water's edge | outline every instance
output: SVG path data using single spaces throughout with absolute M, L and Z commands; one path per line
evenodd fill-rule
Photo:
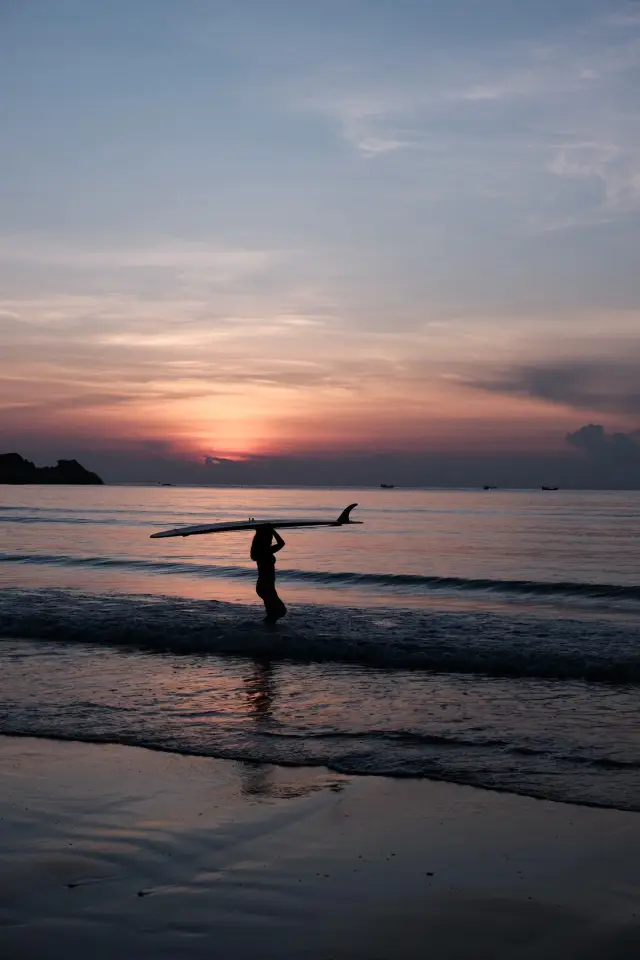
M 415 773 L 351 770 L 342 763 L 314 762 L 308 759 L 301 763 L 283 760 L 257 760 L 237 755 L 230 751 L 207 752 L 195 749 L 178 749 L 169 745 L 129 739 L 125 737 L 111 738 L 96 736 L 72 736 L 47 732 L 13 731 L 0 728 L 0 736 L 16 739 L 35 739 L 56 742 L 122 746 L 132 749 L 148 750 L 157 753 L 224 761 L 241 764 L 254 768 L 281 767 L 291 769 L 323 769 L 330 773 L 353 777 L 367 776 L 393 780 L 420 780 L 443 783 L 494 793 L 525 797 L 549 804 L 558 804 L 595 809 L 618 810 L 622 812 L 640 813 L 640 803 L 637 807 L 579 798 L 563 799 L 559 797 L 551 797 L 541 790 L 537 791 L 533 788 L 519 789 L 513 786 L 507 787 L 474 782 L 473 778 L 465 778 L 433 772 L 427 775 Z

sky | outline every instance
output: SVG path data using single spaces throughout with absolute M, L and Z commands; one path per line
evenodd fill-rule
M 73 456 L 111 481 L 454 484 L 640 487 L 640 0 L 538 0 L 534 5 L 496 0 L 112 0 L 0 0 L 0 452 L 15 450 L 41 464 Z

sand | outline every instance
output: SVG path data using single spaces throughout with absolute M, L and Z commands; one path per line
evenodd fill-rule
M 371 960 L 490 958 L 637 959 L 640 955 L 640 819 L 639 815 L 562 805 L 435 782 L 340 777 L 321 770 L 291 770 L 164 754 L 134 748 L 0 737 L 0 957 L 5 960 L 32 958 L 233 958 L 367 958 Z

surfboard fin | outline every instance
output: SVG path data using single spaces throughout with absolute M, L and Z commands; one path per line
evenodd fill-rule
M 359 504 L 354 503 L 347 506 L 341 513 L 336 521 L 336 525 L 341 525 L 351 523 L 350 516 L 351 511 Z

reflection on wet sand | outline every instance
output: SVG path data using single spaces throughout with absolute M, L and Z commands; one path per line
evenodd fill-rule
M 247 701 L 248 712 L 258 730 L 268 725 L 272 719 L 272 710 L 276 692 L 276 685 L 273 666 L 270 660 L 253 659 L 243 679 Z M 257 762 L 246 762 L 241 765 L 242 791 L 245 796 L 261 796 L 265 797 L 273 795 L 272 769 L 269 765 Z
M 302 796 L 327 788 L 335 792 L 340 792 L 348 781 L 347 777 L 330 773 L 321 767 L 314 773 L 307 769 L 287 768 L 259 762 L 244 761 L 240 763 L 241 791 L 245 797 L 262 798 L 290 798 Z M 273 710 L 278 690 L 276 670 L 270 660 L 255 658 L 247 666 L 247 670 L 243 675 L 243 682 L 247 703 L 247 712 L 253 721 L 256 734 L 267 733 L 274 722 Z

